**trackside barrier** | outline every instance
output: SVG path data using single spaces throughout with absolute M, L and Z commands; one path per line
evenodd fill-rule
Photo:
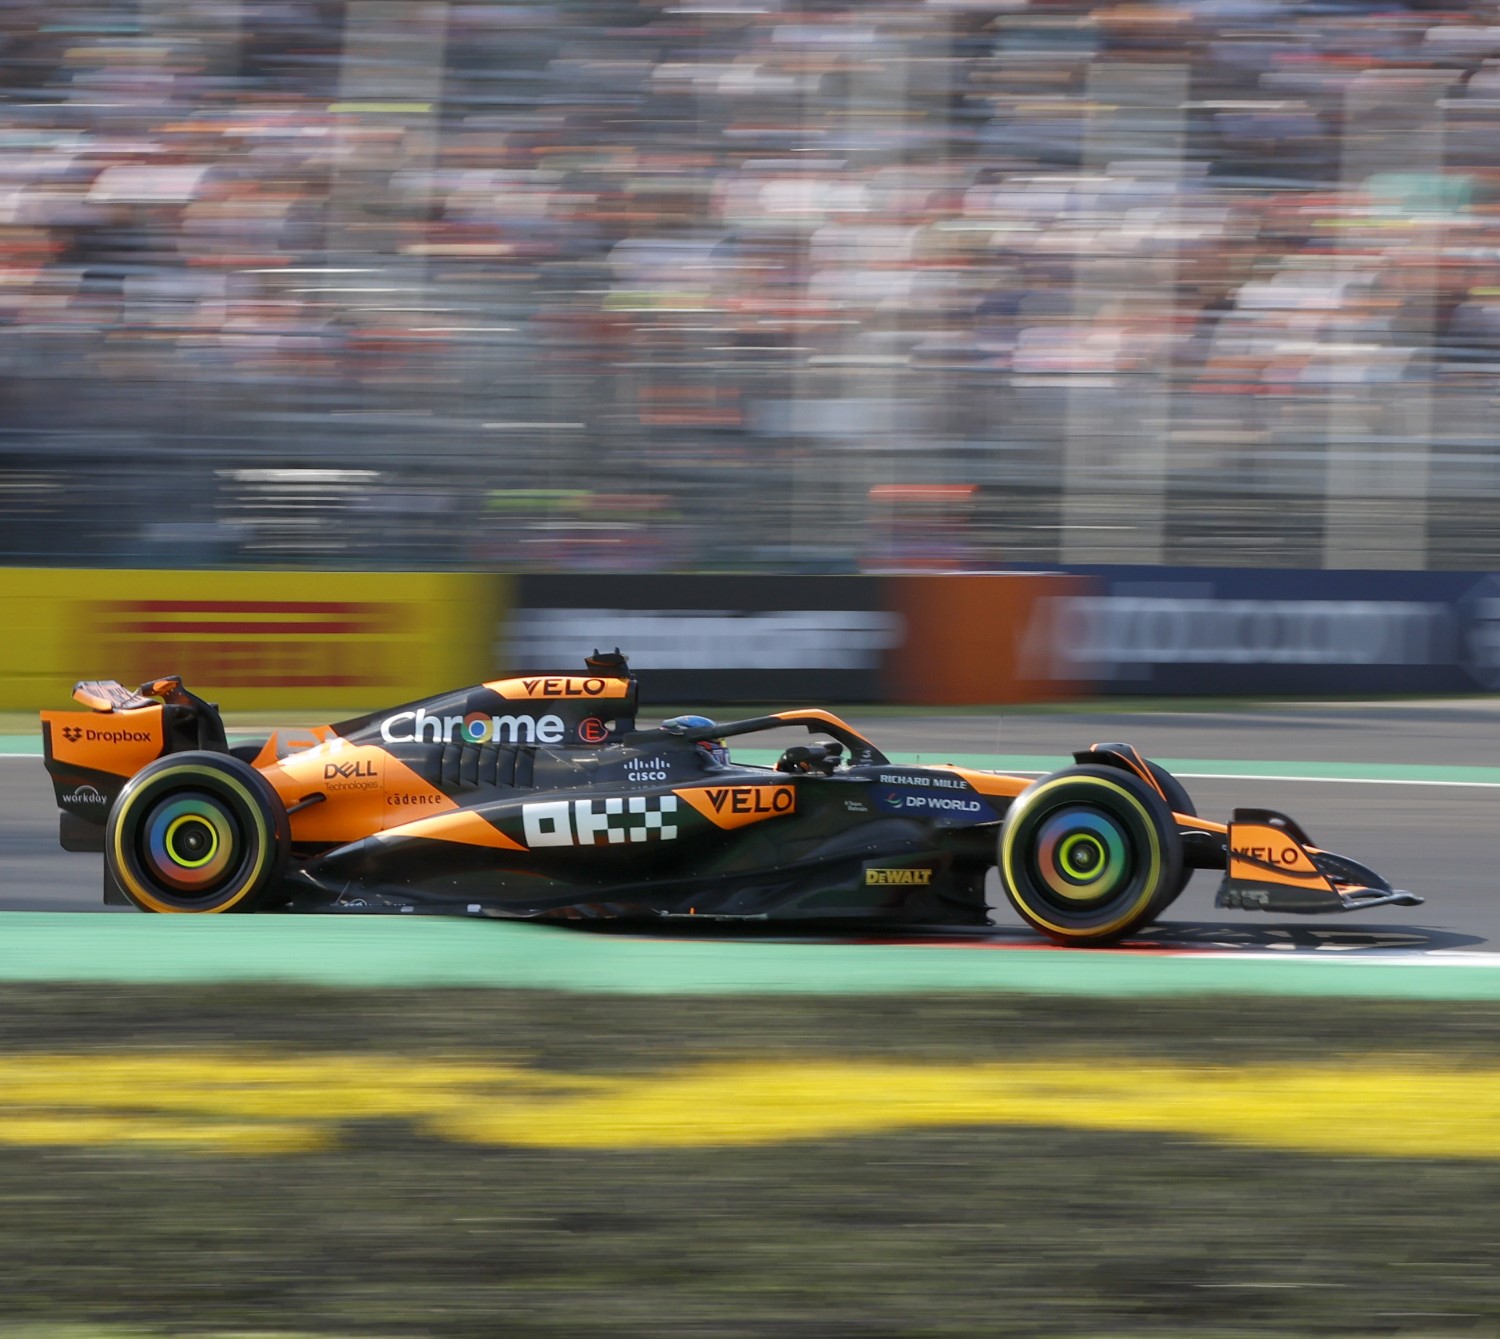
M 356 710 L 394 704 L 511 668 L 572 666 L 594 647 L 621 646 L 641 673 L 647 702 L 895 702 L 944 705 L 1056 700 L 1087 692 L 1188 696 L 1461 693 L 1500 690 L 1500 575 L 1480 572 L 1375 572 L 1184 568 L 1096 567 L 1058 572 L 876 576 L 529 575 L 0 569 L 0 710 L 61 705 L 76 679 L 108 676 L 128 683 L 171 672 L 231 710 Z
M 202 572 L 0 568 L 0 709 L 23 710 L 62 705 L 77 679 L 114 678 L 131 686 L 162 674 L 179 674 L 192 689 L 229 709 L 364 710 L 407 700 L 491 675 L 489 632 L 504 610 L 510 585 L 505 578 L 474 574 L 333 573 L 218 571 Z
M 1500 576 L 1482 572 L 1439 572 L 1121 567 L 1070 568 L 1090 586 L 1050 600 L 1035 612 L 1035 636 L 1052 639 L 1060 676 L 1094 681 L 1101 693 L 1172 696 L 1450 694 L 1500 689 Z
M 901 642 L 901 622 L 888 606 L 885 585 L 880 578 L 858 576 L 631 573 L 623 575 L 525 575 L 519 578 L 513 616 L 497 631 L 496 660 L 512 667 L 576 665 L 594 647 L 623 649 L 640 675 L 643 703 L 801 703 L 878 701 L 884 696 L 882 674 L 888 653 Z
M 887 661 L 886 690 L 891 701 L 931 705 L 1004 704 L 1062 700 L 1088 690 L 1088 667 L 1076 665 L 1060 642 L 1055 617 L 1092 588 L 1090 579 L 1052 574 L 999 573 L 991 574 L 925 574 L 885 577 L 887 607 L 898 617 L 903 634 Z
M 905 640 L 892 654 L 887 682 L 892 700 L 944 703 L 1020 701 L 1064 697 L 1068 691 L 1126 695 L 1201 696 L 1460 694 L 1500 690 L 1500 575 L 1491 573 L 1097 566 L 1020 577 L 943 575 L 890 578 L 888 606 L 902 618 Z
M 617 576 L 529 575 L 519 578 L 513 615 L 497 634 L 495 661 L 514 666 L 570 665 L 595 646 L 623 648 L 641 677 L 644 703 L 854 703 L 887 700 L 918 703 L 997 703 L 1051 700 L 1071 695 L 1079 685 L 1059 675 L 1055 641 L 1048 632 L 1050 601 L 1091 588 L 1085 579 L 1032 574 L 873 576 L 779 576 L 634 574 Z

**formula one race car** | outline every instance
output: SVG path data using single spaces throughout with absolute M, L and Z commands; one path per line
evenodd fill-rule
M 793 710 L 717 725 L 703 717 L 678 717 L 655 728 L 636 728 L 637 685 L 620 653 L 593 655 L 582 672 L 503 679 L 314 729 L 288 729 L 231 748 L 217 709 L 166 677 L 132 692 L 111 681 L 80 683 L 73 694 L 88 710 L 42 712 L 46 766 L 55 784 L 63 848 L 104 852 L 104 900 L 156 912 L 291 910 L 445 913 L 538 920 L 700 918 L 875 924 L 986 925 L 985 875 L 997 865 L 1004 892 L 1025 921 L 1056 941 L 1077 945 L 1112 943 L 1161 915 L 1197 868 L 1223 870 L 1218 906 L 1303 913 L 1421 902 L 1353 861 L 1315 847 L 1294 820 L 1269 810 L 1238 809 L 1228 826 L 1198 818 L 1181 784 L 1127 744 L 1101 743 L 1074 754 L 1076 764 L 1039 779 L 946 765 L 896 765 L 839 717 L 818 709 Z M 796 726 L 814 737 L 785 750 L 774 767 L 735 763 L 725 741 Z

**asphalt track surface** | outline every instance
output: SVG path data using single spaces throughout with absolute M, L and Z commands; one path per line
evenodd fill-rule
M 1201 815 L 1224 820 L 1237 805 L 1277 808 L 1294 816 L 1320 845 L 1352 856 L 1427 899 L 1425 906 L 1321 917 L 1279 917 L 1214 909 L 1215 875 L 1201 871 L 1150 938 L 1165 947 L 1230 947 L 1263 952 L 1500 952 L 1500 785 L 1421 783 L 1394 775 L 1407 768 L 1493 768 L 1500 759 L 1500 702 L 1470 700 L 1439 703 L 1281 706 L 1241 712 L 1012 714 L 932 716 L 846 713 L 885 751 L 936 763 L 960 755 L 1064 755 L 1098 740 L 1127 740 L 1151 757 L 1247 764 L 1258 776 L 1183 779 Z M 62 853 L 56 842 L 56 812 L 40 757 L 0 759 L 0 910 L 101 912 L 99 856 Z M 1022 946 L 1037 942 L 1000 898 L 994 909 L 998 942 Z M 1277 763 L 1326 763 L 1341 776 L 1323 780 L 1287 777 Z M 1366 765 L 1384 781 L 1350 780 Z

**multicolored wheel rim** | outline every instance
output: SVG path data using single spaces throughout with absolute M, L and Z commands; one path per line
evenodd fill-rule
M 150 811 L 142 828 L 143 872 L 163 886 L 187 897 L 207 896 L 218 890 L 235 873 L 241 861 L 243 845 L 238 824 L 228 806 L 216 796 L 203 792 L 167 796 Z
M 1037 826 L 1034 843 L 1034 868 L 1039 888 L 1049 898 L 1081 908 L 1108 902 L 1129 885 L 1136 871 L 1131 855 L 1132 843 L 1128 829 L 1119 819 L 1099 808 L 1083 805 L 1064 805 L 1047 814 Z

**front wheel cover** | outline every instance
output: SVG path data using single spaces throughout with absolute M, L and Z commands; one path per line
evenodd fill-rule
M 106 833 L 105 850 L 107 868 L 129 900 L 141 910 L 168 913 L 218 913 L 253 911 L 269 888 L 280 878 L 289 845 L 288 823 L 280 800 L 263 776 L 239 758 L 215 753 L 182 753 L 159 759 L 145 767 L 125 785 L 112 811 Z
M 1155 790 L 1134 776 L 1111 768 L 1079 765 L 1040 779 L 1019 796 L 1007 812 L 999 843 L 999 873 L 1008 898 L 1024 920 L 1057 942 L 1079 945 L 1112 943 L 1152 919 L 1164 896 L 1174 895 L 1182 874 L 1182 848 L 1170 811 Z

